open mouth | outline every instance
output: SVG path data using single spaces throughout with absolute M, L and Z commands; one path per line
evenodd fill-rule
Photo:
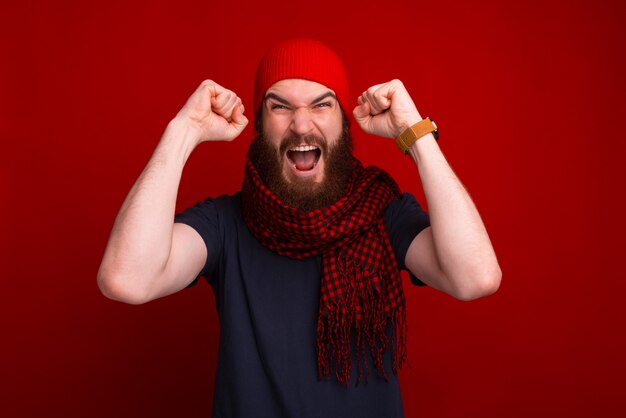
M 287 152 L 287 157 L 296 170 L 301 171 L 309 171 L 314 169 L 318 162 L 321 155 L 321 151 L 319 147 L 310 145 L 303 145 L 291 148 Z

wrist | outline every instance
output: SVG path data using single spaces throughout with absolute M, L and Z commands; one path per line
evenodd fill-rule
M 171 134 L 173 136 L 180 138 L 179 140 L 192 145 L 195 147 L 200 142 L 201 134 L 201 128 L 195 123 L 188 118 L 181 116 L 176 116 L 167 124 L 166 132 Z
M 394 138 L 394 139 L 398 139 L 399 136 L 408 129 L 412 126 L 423 120 L 423 119 L 420 114 L 416 112 L 416 113 L 409 116 L 405 118 L 397 125 L 399 129 Z
M 418 142 L 427 135 L 431 135 L 436 141 L 438 137 L 438 132 L 436 124 L 428 117 L 427 117 L 413 124 L 408 126 L 403 132 L 398 135 L 395 141 L 399 149 L 406 154 L 411 146 Z
M 160 142 L 160 145 L 164 146 L 171 150 L 178 149 L 180 153 L 176 151 L 176 153 L 183 157 L 183 161 L 186 161 L 193 151 L 201 141 L 200 140 L 200 130 L 191 122 L 183 118 L 175 117 L 168 124 L 164 132 Z

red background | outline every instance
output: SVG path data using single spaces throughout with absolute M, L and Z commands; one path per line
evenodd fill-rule
M 238 92 L 251 109 L 253 75 L 257 61 L 269 45 L 291 36 L 312 36 L 326 42 L 345 58 L 354 96 L 371 85 L 397 77 L 404 81 L 422 114 L 432 116 L 440 126 L 442 151 L 475 200 L 490 235 L 503 271 L 502 287 L 495 296 L 465 304 L 431 289 L 408 287 L 411 367 L 400 374 L 407 417 L 556 417 L 617 417 L 626 415 L 624 341 L 624 176 L 625 62 L 624 2 L 559 1 L 507 3 L 499 1 L 379 2 L 347 4 L 336 1 L 297 2 L 121 1 L 94 2 L 3 2 L 1 12 L 0 135 L 1 244 L 0 273 L 2 277 L 0 415 L 8 417 L 210 416 L 218 331 L 213 294 L 206 284 L 142 306 L 130 306 L 104 299 L 96 286 L 96 274 L 116 212 L 153 150 L 166 124 L 202 80 L 209 77 Z M 179 211 L 205 197 L 237 190 L 242 180 L 243 158 L 252 133 L 249 127 L 235 143 L 202 145 L 192 156 L 184 172 L 178 199 Z M 417 171 L 389 140 L 367 137 L 356 130 L 357 153 L 366 163 L 381 165 L 426 206 Z

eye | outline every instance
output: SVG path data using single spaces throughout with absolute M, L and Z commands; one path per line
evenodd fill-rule
M 271 105 L 271 109 L 274 110 L 280 110 L 287 109 L 286 105 L 278 104 L 275 103 Z
M 331 103 L 329 102 L 323 102 L 315 105 L 316 108 L 318 108 L 331 107 Z

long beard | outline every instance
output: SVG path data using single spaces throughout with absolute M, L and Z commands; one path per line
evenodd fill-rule
M 263 134 L 258 134 L 250 146 L 248 155 L 264 183 L 284 204 L 307 212 L 329 206 L 343 197 L 346 191 L 346 185 L 351 176 L 353 155 L 352 140 L 349 129 L 345 121 L 344 128 L 340 138 L 336 141 L 334 146 L 329 147 L 325 139 L 321 137 L 313 136 L 303 137 L 292 136 L 283 139 L 278 151 Z M 325 166 L 322 182 L 317 183 L 312 179 L 299 179 L 295 181 L 288 181 L 282 173 L 283 159 L 287 158 L 285 152 L 290 146 L 300 144 L 302 140 L 307 143 L 316 143 L 321 148 Z

